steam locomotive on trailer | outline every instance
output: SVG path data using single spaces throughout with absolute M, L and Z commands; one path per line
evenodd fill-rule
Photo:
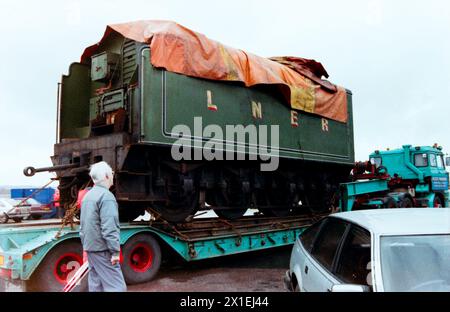
M 320 63 L 307 63 L 289 62 L 289 59 L 266 59 L 222 46 L 177 24 L 169 22 L 137 22 L 110 26 L 100 43 L 87 49 L 79 63 L 73 63 L 59 86 L 57 142 L 54 147 L 53 167 L 36 169 L 30 166 L 23 171 L 28 177 L 42 171 L 55 171 L 60 184 L 60 204 L 67 208 L 76 201 L 78 192 L 89 183 L 89 166 L 100 161 L 106 161 L 113 167 L 115 178 L 114 193 L 118 201 L 120 216 L 123 221 L 133 220 L 149 209 L 157 212 L 167 221 L 176 223 L 189 221 L 197 211 L 213 209 L 221 218 L 234 219 L 242 216 L 251 206 L 268 216 L 282 216 L 328 210 L 341 182 L 345 182 L 354 163 L 354 151 L 351 92 L 341 88 L 341 107 L 329 101 L 337 92 L 337 87 L 315 74 Z M 174 160 L 170 151 L 177 138 L 171 130 L 178 125 L 186 125 L 194 130 L 194 118 L 202 117 L 203 126 L 217 125 L 225 129 L 227 125 L 258 126 L 278 125 L 279 129 L 279 165 L 276 171 L 262 172 L 260 168 L 262 160 L 191 160 Z M 250 142 L 237 140 L 233 142 L 223 142 L 224 152 L 234 154 L 239 159 L 239 153 L 249 156 L 255 147 Z M 212 54 L 223 58 L 225 66 L 220 67 L 209 58 Z M 247 62 L 243 69 L 236 65 L 236 57 L 245 56 Z M 277 69 L 283 79 L 289 79 L 286 84 L 273 82 Z M 208 141 L 206 137 L 192 135 L 191 140 L 198 143 Z M 300 77 L 305 86 L 287 86 Z M 249 76 L 262 83 L 247 84 Z M 169 62 L 166 67 L 157 63 L 158 58 Z M 183 41 L 183 32 L 187 34 L 184 39 L 200 39 Z M 333 117 L 336 112 L 340 114 L 341 119 Z M 323 100 L 328 106 L 319 107 Z M 178 66 L 183 70 L 172 70 Z M 293 106 L 295 96 L 297 107 Z

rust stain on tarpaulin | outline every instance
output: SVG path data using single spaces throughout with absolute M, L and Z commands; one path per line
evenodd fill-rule
M 109 36 L 114 31 L 129 39 L 149 44 L 151 51 L 151 62 L 153 66 L 177 73 L 199 78 L 226 81 L 241 81 L 248 87 L 267 84 L 280 86 L 280 91 L 292 108 L 302 110 L 341 122 L 348 122 L 346 90 L 321 79 L 322 75 L 328 76 L 322 65 L 316 61 L 293 57 L 283 57 L 272 60 L 265 58 L 237 49 L 229 47 L 174 22 L 166 21 L 138 21 L 129 23 L 109 25 L 106 30 L 102 40 Z M 82 63 L 87 63 L 89 57 L 97 52 L 98 43 L 86 49 L 82 57 Z

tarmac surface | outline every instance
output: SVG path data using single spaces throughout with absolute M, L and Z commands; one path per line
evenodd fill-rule
M 179 262 L 163 263 L 160 271 L 155 279 L 148 283 L 128 286 L 128 291 L 135 292 L 149 292 L 153 291 L 164 292 L 283 292 L 287 291 L 284 286 L 283 279 L 285 273 L 289 266 L 290 254 L 293 246 L 281 247 L 268 250 L 259 251 L 188 263 L 181 260 Z

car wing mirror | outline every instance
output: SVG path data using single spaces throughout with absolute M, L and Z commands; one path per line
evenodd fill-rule
M 370 292 L 370 287 L 364 285 L 346 284 L 337 284 L 332 287 L 331 292 L 346 292 L 350 293 L 355 292 Z
M 446 165 L 446 166 L 450 166 L 450 157 L 446 157 L 445 161 Z

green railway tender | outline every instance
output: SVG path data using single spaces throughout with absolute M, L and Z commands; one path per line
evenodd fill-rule
M 131 221 L 149 209 L 159 212 L 167 221 L 178 223 L 188 220 L 199 210 L 213 208 L 219 216 L 229 219 L 241 218 L 249 207 L 255 207 L 268 216 L 285 216 L 296 213 L 327 210 L 330 206 L 330 200 L 341 182 L 345 181 L 354 162 L 354 148 L 351 92 L 347 91 L 347 122 L 340 122 L 309 113 L 291 109 L 280 94 L 278 86 L 264 85 L 249 88 L 238 82 L 224 82 L 190 77 L 154 67 L 150 60 L 152 52 L 149 45 L 128 39 L 116 32 L 112 32 L 97 46 L 95 55 L 81 63 L 71 64 L 68 76 L 63 76 L 59 92 L 57 142 L 54 147 L 53 167 L 37 169 L 30 167 L 25 169 L 25 175 L 31 175 L 43 171 L 56 171 L 60 183 L 61 205 L 67 208 L 75 201 L 79 190 L 89 182 L 88 169 L 91 164 L 102 160 L 110 163 L 115 172 L 115 194 L 119 202 L 121 221 Z M 272 139 L 273 132 L 269 131 L 267 141 L 247 142 L 248 133 L 232 141 L 222 140 L 218 142 L 225 152 L 237 159 L 244 154 L 246 160 L 177 160 L 172 157 L 172 148 L 180 139 L 172 130 L 181 124 L 195 130 L 194 120 L 201 121 L 204 129 L 213 124 L 224 130 L 230 125 L 279 127 L 279 144 Z M 260 172 L 260 165 L 268 162 L 262 158 L 255 161 L 249 159 L 256 149 L 266 151 L 262 156 L 267 157 L 276 151 L 280 156 L 272 158 L 280 164 L 275 172 Z M 197 150 L 213 138 L 200 130 L 199 135 L 193 130 L 188 137 L 193 143 L 193 151 Z M 258 139 L 263 136 L 258 130 Z

